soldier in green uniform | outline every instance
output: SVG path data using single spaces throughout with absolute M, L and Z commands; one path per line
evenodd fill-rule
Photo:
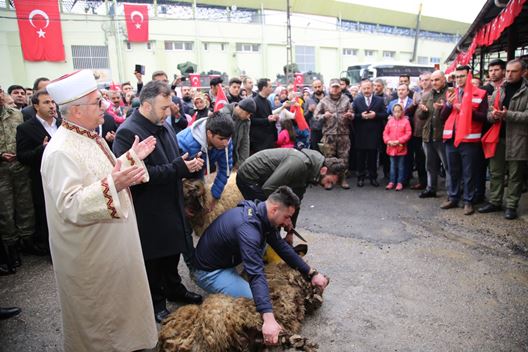
M 0 87 L 0 236 L 7 253 L 7 270 L 11 273 L 15 272 L 15 266 L 21 265 L 17 247 L 19 243 L 24 247 L 33 247 L 32 238 L 34 231 L 34 213 L 30 186 L 29 169 L 18 162 L 16 156 L 16 127 L 23 122 L 23 117 L 21 112 L 16 109 L 5 107 L 4 91 Z

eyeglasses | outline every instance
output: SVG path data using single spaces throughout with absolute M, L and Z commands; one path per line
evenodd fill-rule
M 93 103 L 87 103 L 75 104 L 75 106 L 85 106 L 96 105 L 101 109 L 105 109 L 105 110 L 110 106 L 110 102 L 103 98 L 98 98 L 97 102 Z

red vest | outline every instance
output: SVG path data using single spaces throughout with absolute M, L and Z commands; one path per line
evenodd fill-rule
M 471 123 L 470 133 L 461 141 L 464 143 L 473 143 L 480 142 L 482 136 L 482 132 L 483 122 L 476 121 L 472 118 Z M 445 141 L 453 138 L 453 131 L 459 116 L 459 111 L 453 107 L 453 108 L 448 118 L 445 123 L 443 133 L 443 140 Z M 477 109 L 485 97 L 487 91 L 474 87 L 472 97 L 472 108 Z M 456 96 L 455 103 L 459 103 L 459 88 L 455 89 Z

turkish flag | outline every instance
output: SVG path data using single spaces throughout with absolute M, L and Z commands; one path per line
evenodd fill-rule
M 191 87 L 199 87 L 201 86 L 200 81 L 200 74 L 189 74 L 189 78 L 191 85 Z
M 228 103 L 228 102 L 222 87 L 220 83 L 218 86 L 216 98 L 215 102 L 214 111 L 215 112 L 216 112 L 223 108 L 222 107 Z
M 125 4 L 124 9 L 126 22 L 128 37 L 128 42 L 148 42 L 148 5 L 137 5 Z
M 304 78 L 302 73 L 295 73 L 294 88 L 302 86 L 304 82 Z
M 296 104 L 293 104 L 290 109 L 291 110 L 289 111 L 294 113 L 295 121 L 297 124 L 298 128 L 302 131 L 308 129 L 309 131 L 309 127 L 304 117 L 303 110 L 301 106 L 301 100 L 298 96 L 295 100 Z
M 59 9 L 57 0 L 28 1 L 18 0 L 14 1 L 18 22 L 21 45 L 24 59 L 28 61 L 65 61 L 65 54 L 62 36 L 61 23 Z
M 472 117 L 472 100 L 473 94 L 472 75 L 470 71 L 467 76 L 466 83 L 464 89 L 459 115 L 457 121 L 455 133 L 454 147 L 458 147 L 461 142 L 470 132 L 471 123 Z

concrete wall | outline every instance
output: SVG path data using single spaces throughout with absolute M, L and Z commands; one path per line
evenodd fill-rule
M 1 19 L 0 24 L 0 58 L 4 70 L 0 78 L 0 83 L 4 88 L 11 84 L 16 83 L 29 86 L 37 77 L 44 76 L 55 78 L 74 69 L 72 61 L 71 45 L 104 45 L 108 47 L 110 67 L 104 73 L 109 73 L 114 81 L 135 81 L 133 73 L 135 63 L 146 65 L 146 79 L 156 70 L 165 70 L 171 78 L 176 71 L 176 64 L 186 61 L 197 63 L 199 72 L 212 69 L 228 73 L 230 76 L 239 75 L 244 72 L 254 78 L 267 77 L 274 79 L 277 73 L 282 73 L 282 68 L 286 61 L 286 46 L 285 25 L 240 24 L 234 23 L 150 18 L 150 30 L 151 50 L 147 49 L 147 43 L 131 43 L 128 50 L 126 46 L 126 27 L 122 18 L 118 22 L 118 40 L 116 40 L 116 27 L 108 16 L 62 14 L 62 26 L 66 57 L 64 63 L 36 62 L 23 61 L 16 19 Z M 292 28 L 293 46 L 299 45 L 315 47 L 315 63 L 316 71 L 321 72 L 326 80 L 332 77 L 336 77 L 349 65 L 360 62 L 379 60 L 383 60 L 382 53 L 385 50 L 396 52 L 395 60 L 408 60 L 413 47 L 413 38 L 342 31 L 324 29 L 313 29 L 305 26 Z M 420 40 L 418 47 L 418 56 L 439 57 L 443 60 L 451 51 L 454 44 L 436 41 Z M 193 51 L 180 50 L 167 51 L 164 44 L 165 40 L 194 42 Z M 258 52 L 236 52 L 236 43 L 252 43 L 260 45 Z M 359 49 L 357 56 L 343 56 L 343 48 Z M 375 58 L 364 57 L 364 49 L 377 50 Z M 15 18 L 15 12 L 2 10 L 0 15 Z M 211 43 L 206 51 L 204 43 Z M 220 43 L 226 43 L 222 52 Z

